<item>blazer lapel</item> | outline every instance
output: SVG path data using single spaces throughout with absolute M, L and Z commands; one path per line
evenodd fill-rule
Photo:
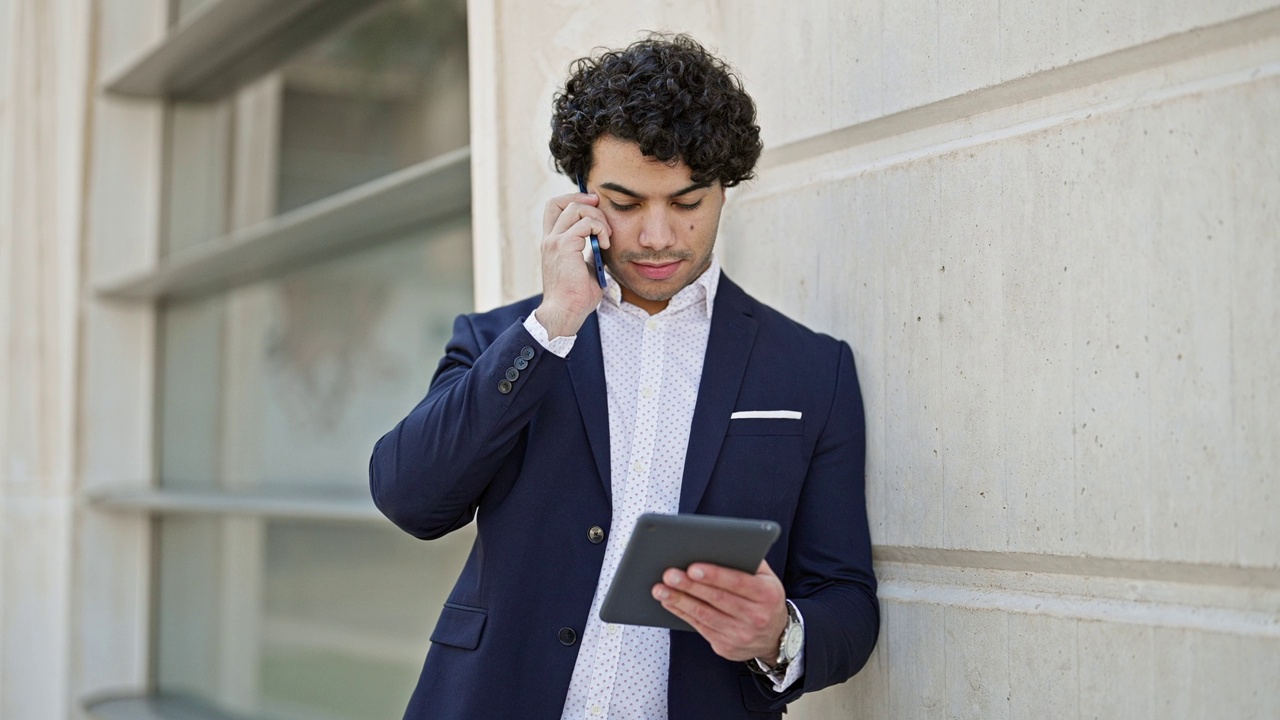
M 705 491 L 725 437 L 756 335 L 757 323 L 752 316 L 747 296 L 741 288 L 722 275 L 718 286 L 700 385 L 691 427 L 679 507 L 680 513 L 691 513 L 695 511 Z
M 611 492 L 610 472 L 608 407 L 607 392 L 597 312 L 592 313 L 580 328 L 573 349 L 567 357 L 568 368 L 591 448 L 606 494 Z

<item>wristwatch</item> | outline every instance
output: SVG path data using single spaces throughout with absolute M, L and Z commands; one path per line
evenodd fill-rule
M 787 599 L 788 623 L 781 636 L 778 656 L 772 670 L 757 658 L 753 658 L 746 663 L 753 672 L 767 676 L 776 682 L 780 681 L 785 676 L 787 667 L 799 654 L 803 646 L 804 638 L 804 630 L 798 613 L 793 603 Z

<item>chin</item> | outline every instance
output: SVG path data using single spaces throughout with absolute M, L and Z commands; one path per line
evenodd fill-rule
M 629 288 L 636 295 L 646 300 L 656 302 L 663 302 L 668 301 L 691 282 L 692 278 L 672 278 L 661 281 L 650 280 L 646 278 L 638 278 L 636 283 L 632 284 Z

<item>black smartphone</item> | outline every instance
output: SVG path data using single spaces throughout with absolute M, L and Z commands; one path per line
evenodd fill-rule
M 597 278 L 599 285 L 602 289 L 606 287 L 606 279 L 601 252 L 597 235 L 593 233 L 590 236 L 589 240 L 593 255 Z M 576 178 L 579 190 L 583 193 L 587 193 L 584 179 L 581 173 L 578 173 Z

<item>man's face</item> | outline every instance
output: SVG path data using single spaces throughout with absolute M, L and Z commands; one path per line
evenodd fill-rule
M 617 139 L 606 135 L 594 142 L 589 190 L 600 195 L 599 208 L 603 211 L 611 229 L 610 248 L 602 254 L 613 278 L 621 284 L 623 299 L 653 314 L 665 308 L 670 298 L 693 281 L 709 266 L 725 196 L 724 189 L 718 182 L 696 184 L 691 178 L 691 168 L 683 162 L 669 165 L 643 155 L 636 143 Z

